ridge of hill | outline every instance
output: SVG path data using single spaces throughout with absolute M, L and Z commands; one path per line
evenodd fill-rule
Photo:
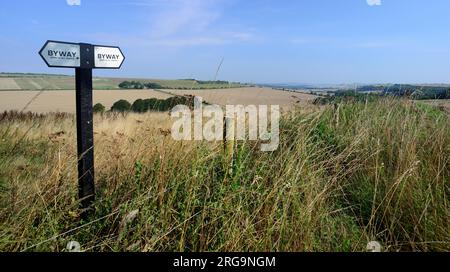
M 225 81 L 205 81 L 194 79 L 161 79 L 139 78 L 123 78 L 101 77 L 93 77 L 93 89 L 98 90 L 130 89 L 128 88 L 122 88 L 118 85 L 124 82 L 132 82 L 139 83 L 138 86 L 157 86 L 161 89 L 218 89 L 242 87 L 245 84 Z M 23 73 L 0 73 L 0 91 L 11 90 L 71 90 L 75 89 L 75 79 L 73 75 L 53 74 Z

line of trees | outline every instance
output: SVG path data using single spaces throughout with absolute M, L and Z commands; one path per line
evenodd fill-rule
M 194 103 L 194 96 L 174 96 L 176 97 L 171 97 L 163 100 L 154 98 L 146 99 L 138 99 L 131 105 L 130 110 L 134 112 L 141 113 L 152 111 L 168 111 L 177 105 L 186 105 L 193 109 Z
M 119 88 L 126 89 L 161 89 L 164 87 L 159 84 L 151 82 L 144 83 L 137 81 L 124 81 L 119 84 Z
M 406 97 L 411 98 L 416 100 L 437 99 L 450 99 L 450 87 L 444 86 L 426 86 L 403 84 L 397 84 L 393 85 L 372 85 L 360 86 L 357 88 L 357 92 L 378 92 L 386 96 Z
M 401 97 L 410 97 L 413 99 L 419 100 L 438 99 L 450 99 L 450 88 L 448 87 L 421 86 L 407 85 L 392 85 L 394 86 L 385 87 L 383 93 L 385 95 L 391 95 Z
M 189 84 L 185 84 L 185 87 L 178 86 L 163 86 L 157 83 L 153 82 L 128 81 L 124 81 L 119 84 L 119 88 L 124 89 L 192 89 L 192 88 L 196 89 L 200 88 L 201 89 L 210 87 L 206 85 L 212 85 L 216 88 L 222 89 L 227 88 L 231 86 L 237 86 L 235 85 L 241 86 L 241 83 L 234 83 L 230 86 L 230 82 L 226 81 L 217 80 L 213 81 L 204 81 L 192 79 L 180 79 L 186 81 L 193 81 L 193 86 L 189 86 Z M 201 87 L 195 87 L 195 85 L 204 85 Z
M 226 85 L 230 83 L 227 81 L 216 80 L 214 81 L 206 81 L 196 80 L 195 79 L 196 83 L 201 84 L 217 84 Z
M 112 106 L 110 110 L 112 112 L 130 112 L 144 113 L 149 111 L 153 111 L 162 112 L 170 110 L 177 105 L 186 105 L 193 109 L 194 105 L 194 96 L 176 96 L 165 99 L 158 99 L 154 98 L 146 99 L 138 99 L 131 104 L 126 100 L 121 99 L 115 102 Z M 100 103 L 94 104 L 93 111 L 96 113 L 101 113 L 105 112 L 105 107 Z
M 372 101 L 378 98 L 391 96 L 392 97 L 404 97 L 416 100 L 450 99 L 450 88 L 442 87 L 425 86 L 403 85 L 392 85 L 394 86 L 385 87 L 381 93 L 373 92 L 362 93 L 354 90 L 346 90 L 336 91 L 331 94 L 324 97 L 319 97 L 315 99 L 314 104 L 321 105 L 344 102 L 359 102 Z

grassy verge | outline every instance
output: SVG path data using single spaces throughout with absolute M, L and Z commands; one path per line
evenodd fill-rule
M 76 155 L 74 121 L 72 117 L 58 118 L 51 116 L 31 120 L 5 119 L 0 123 L 0 206 L 0 251 L 62 251 L 70 240 L 80 241 L 83 250 L 94 251 L 364 251 L 368 241 L 379 240 L 388 251 L 450 251 L 449 187 L 450 183 L 450 120 L 447 115 L 431 107 L 415 104 L 405 100 L 384 99 L 368 103 L 349 103 L 312 112 L 297 110 L 282 117 L 280 148 L 272 153 L 260 152 L 258 142 L 241 142 L 236 146 L 234 164 L 225 169 L 222 143 L 192 142 L 176 142 L 162 132 L 172 126 L 166 114 L 160 113 L 95 116 L 95 154 L 97 197 L 95 210 L 88 221 L 79 222 L 77 207 Z

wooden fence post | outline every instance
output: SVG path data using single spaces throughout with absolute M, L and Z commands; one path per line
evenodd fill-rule
M 224 147 L 225 161 L 224 168 L 226 172 L 232 173 L 233 167 L 232 169 L 233 163 L 234 154 L 235 134 L 235 125 L 234 118 L 229 117 L 225 117 L 224 128 Z

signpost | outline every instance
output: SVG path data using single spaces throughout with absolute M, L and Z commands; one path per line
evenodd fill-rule
M 39 52 L 39 54 L 49 67 L 70 68 L 75 68 L 76 96 L 77 145 L 78 157 L 78 173 L 79 197 L 81 201 L 82 215 L 85 216 L 87 210 L 95 198 L 94 173 L 94 154 L 93 150 L 94 146 L 93 135 L 92 78 L 92 69 L 100 68 L 105 69 L 120 69 L 125 58 L 119 47 L 105 46 L 95 45 L 83 43 L 76 43 L 53 41 L 47 41 Z

